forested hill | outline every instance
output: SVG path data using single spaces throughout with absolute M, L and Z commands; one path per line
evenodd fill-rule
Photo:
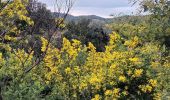
M 84 15 L 78 16 L 74 16 L 70 14 L 68 14 L 67 17 L 66 21 L 76 21 L 82 19 L 97 19 L 102 21 L 106 21 L 107 22 L 112 20 L 112 18 L 105 18 L 95 15 Z M 54 15 L 53 16 L 57 17 L 58 15 L 58 13 L 56 12 L 52 14 Z M 65 14 L 60 14 L 60 16 L 63 16 Z
M 106 18 L 95 15 L 88 15 L 74 16 L 70 14 L 68 14 L 66 20 L 66 21 L 70 21 L 68 22 L 73 21 L 78 21 L 82 19 L 95 19 L 106 22 L 106 23 L 117 22 L 123 21 L 124 22 L 133 21 L 131 20 L 136 21 L 134 20 L 139 21 L 145 20 L 147 16 L 142 16 L 128 15 L 119 16 L 111 18 Z M 54 11 L 53 16 L 57 18 L 58 17 L 58 13 L 56 11 L 55 13 Z M 63 16 L 65 14 L 60 14 L 60 16 Z

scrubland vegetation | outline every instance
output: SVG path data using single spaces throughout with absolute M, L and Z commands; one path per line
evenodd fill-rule
M 142 10 L 149 12 L 149 15 L 137 16 L 125 16 L 114 18 L 110 21 L 106 21 L 97 19 L 83 19 L 75 21 L 66 21 L 66 17 L 73 4 L 71 0 L 62 0 L 67 8 L 66 13 L 52 13 L 42 4 L 32 0 L 12 0 L 2 1 L 0 0 L 0 100 L 169 100 L 170 98 L 170 3 L 166 0 L 148 0 L 132 1 L 140 4 Z

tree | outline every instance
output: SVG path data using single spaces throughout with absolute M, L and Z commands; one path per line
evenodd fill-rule
M 169 18 L 170 14 L 170 1 L 168 0 L 130 0 L 131 2 L 139 4 L 144 12 L 149 12 L 150 21 L 149 19 L 148 22 L 148 26 L 150 29 L 150 34 L 152 34 L 155 40 L 159 41 L 163 44 L 164 44 L 168 47 L 170 47 L 169 40 L 170 42 L 170 16 Z
M 65 11 L 62 11 L 63 14 L 64 12 L 64 16 L 60 16 L 61 12 L 60 11 L 58 16 L 55 20 L 47 19 L 50 21 L 56 24 L 50 24 L 52 26 L 46 26 L 44 25 L 48 25 L 49 22 L 44 22 L 42 20 L 47 17 L 41 16 L 42 19 L 37 21 L 36 23 L 32 22 L 35 21 L 35 20 L 33 16 L 29 16 L 30 12 L 31 12 L 35 9 L 32 10 L 26 9 L 28 2 L 27 0 L 12 0 L 2 1 L 0 0 L 0 50 L 3 54 L 4 55 L 8 54 L 10 52 L 14 54 L 17 60 L 18 58 L 20 63 L 21 64 L 23 69 L 21 70 L 23 71 L 22 75 L 18 76 L 19 80 L 21 80 L 34 68 L 40 64 L 43 60 L 49 47 L 49 45 L 52 41 L 53 36 L 55 36 L 58 32 L 64 21 L 67 16 L 68 13 L 73 5 L 73 1 L 71 0 L 62 0 L 56 0 L 57 7 L 56 7 L 58 10 L 64 7 Z M 35 32 L 35 30 L 41 32 L 39 29 L 42 29 L 40 28 L 44 28 L 48 29 L 48 31 L 44 37 L 46 37 L 48 41 L 44 52 L 39 56 L 41 57 L 36 57 L 32 58 L 33 56 L 33 52 L 35 47 L 36 41 L 32 43 L 31 47 L 25 50 L 24 49 L 26 48 L 22 47 L 26 45 L 24 42 L 23 46 L 17 46 L 23 41 L 27 41 L 29 36 L 30 37 L 35 36 L 34 34 L 30 34 Z M 44 15 L 50 12 L 45 9 L 45 7 L 41 7 L 37 10 L 39 15 L 41 13 Z M 20 53 L 23 52 L 24 57 L 20 57 L 17 53 L 16 51 L 20 51 Z M 26 69 L 25 67 L 28 62 L 31 63 Z M 1 87 L 3 87 L 0 81 L 0 93 L 1 91 Z M 40 26 L 40 21 L 44 23 Z M 35 29 L 37 29 L 38 26 L 38 30 Z M 13 45 L 16 44 L 18 45 Z
M 96 20 L 88 19 L 81 19 L 77 22 L 73 22 L 75 21 L 69 22 L 66 26 L 67 30 L 64 34 L 65 37 L 70 40 L 75 39 L 80 40 L 82 44 L 88 45 L 87 44 L 89 43 L 87 42 L 92 42 L 96 48 L 98 52 L 106 51 L 105 50 L 105 44 L 106 46 L 109 40 L 108 33 L 105 31 L 104 26 L 105 22 L 98 20 L 94 19 Z
M 52 26 L 51 26 L 49 30 L 48 31 L 47 35 L 46 36 L 48 42 L 47 43 L 45 50 L 41 55 L 40 57 L 39 57 L 35 60 L 30 68 L 26 69 L 24 74 L 28 73 L 35 67 L 41 63 L 39 62 L 42 62 L 44 57 L 45 57 L 47 51 L 49 47 L 50 43 L 52 43 L 53 39 L 53 37 L 55 37 L 57 35 L 61 35 L 59 31 L 60 28 L 64 22 L 64 21 L 66 18 L 74 3 L 74 0 L 55 0 L 56 2 L 55 1 L 56 7 L 56 9 L 58 13 L 58 17 L 56 19 L 54 23 L 57 24 Z

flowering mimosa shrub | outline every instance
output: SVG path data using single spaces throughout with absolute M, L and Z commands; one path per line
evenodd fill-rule
M 30 73 L 24 74 L 25 69 L 29 68 L 34 58 L 32 55 L 26 61 L 22 59 L 24 63 L 24 67 L 19 58 L 26 58 L 27 53 L 22 50 L 16 50 L 17 55 L 19 56 L 18 58 L 12 53 L 8 54 L 11 56 L 5 58 L 0 53 L 0 60 L 3 62 L 0 62 L 0 78 L 7 76 L 11 78 L 8 85 L 5 85 L 2 89 L 2 94 L 6 99 L 13 98 L 28 99 L 32 98 L 33 99 L 38 98 L 36 99 L 44 98 L 52 100 L 61 99 L 82 100 L 80 99 L 95 100 L 101 100 L 124 99 L 144 99 L 148 100 L 153 99 L 160 99 L 162 95 L 163 88 L 162 87 L 164 84 L 168 86 L 168 82 L 161 79 L 162 76 L 168 78 L 168 72 L 165 76 L 164 73 L 165 71 L 169 70 L 169 62 L 167 58 L 163 57 L 162 50 L 161 46 L 150 43 L 141 43 L 139 37 L 134 37 L 130 40 L 125 40 L 118 34 L 114 32 L 110 34 L 110 41 L 105 48 L 107 49 L 103 52 L 96 52 L 96 49 L 91 42 L 86 46 L 81 44 L 81 42 L 77 40 L 70 41 L 63 37 L 63 45 L 61 49 L 57 49 L 51 44 L 48 45 L 48 42 L 45 38 L 41 37 L 42 45 L 41 51 L 47 53 L 40 64 L 32 69 Z
M 0 7 L 1 11 L 0 9 L 0 51 L 11 51 L 11 49 L 9 45 L 16 44 L 14 43 L 18 41 L 17 37 L 18 38 L 20 36 L 23 31 L 25 31 L 26 27 L 30 26 L 28 25 L 33 25 L 34 23 L 31 19 L 31 18 L 27 16 L 28 12 L 27 13 L 26 7 L 28 0 L 8 0 L 10 2 L 8 3 L 7 3 L 5 7 L 1 9 L 1 5 Z M 3 3 L 7 2 L 7 0 L 2 0 L 0 2 Z M 24 23 L 26 24 L 23 24 Z

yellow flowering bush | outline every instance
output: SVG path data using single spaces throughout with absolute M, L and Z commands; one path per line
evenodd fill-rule
M 8 50 L 6 51 L 10 50 L 10 49 L 9 45 L 16 44 L 14 43 L 21 39 L 17 39 L 21 36 L 20 35 L 23 31 L 24 30 L 20 28 L 23 26 L 25 25 L 17 25 L 22 23 L 20 22 L 24 22 L 27 24 L 24 26 L 32 25 L 34 24 L 30 17 L 27 17 L 28 11 L 27 13 L 26 6 L 28 2 L 28 0 L 9 0 L 9 2 L 0 12 L 0 34 L 1 32 L 0 39 L 0 51 Z M 8 0 L 4 0 L 0 1 L 2 3 L 8 2 L 6 1 Z
M 138 41 L 137 37 L 131 40 L 126 40 L 132 42 L 133 47 L 131 44 L 124 44 L 120 41 L 124 40 L 117 34 L 114 31 L 110 36 L 110 41 L 106 48 L 106 52 L 96 52 L 96 49 L 91 42 L 88 46 L 82 46 L 80 42 L 76 40 L 71 41 L 71 42 L 64 38 L 63 41 L 63 46 L 60 50 L 53 47 L 50 43 L 50 48 L 48 49 L 47 54 L 44 59 L 44 69 L 47 71 L 43 74 L 46 77 L 44 81 L 48 85 L 52 84 L 60 87 L 61 86 L 60 90 L 62 94 L 66 98 L 87 98 L 92 99 L 99 98 L 122 98 L 127 97 L 131 98 L 132 95 L 137 98 L 139 96 L 142 98 L 146 97 L 150 98 L 154 97 L 154 93 L 156 93 L 156 80 L 153 80 L 151 75 L 147 73 L 152 69 L 152 64 L 146 61 L 148 59 L 152 60 L 158 58 L 146 58 L 141 57 L 147 53 L 140 51 L 147 47 L 145 45 L 141 47 L 137 47 Z M 46 43 L 43 42 L 47 41 L 42 39 L 43 44 L 42 49 L 45 47 Z M 134 49 L 128 49 L 132 47 Z M 135 52 L 141 52 L 138 54 Z M 147 92 L 150 93 L 152 94 L 147 94 Z M 148 66 L 145 65 L 148 64 Z
M 4 86 L 3 90 L 4 90 L 2 94 L 6 97 L 21 98 L 38 98 L 42 97 L 48 99 L 79 99 L 98 100 L 103 99 L 107 100 L 118 99 L 147 99 L 160 98 L 161 96 L 159 93 L 162 85 L 158 82 L 165 82 L 159 79 L 161 72 L 155 67 L 163 67 L 168 65 L 168 61 L 163 63 L 155 64 L 152 63 L 156 62 L 162 62 L 163 60 L 160 54 L 161 48 L 151 44 L 148 44 L 153 47 L 157 49 L 150 50 L 147 43 L 139 46 L 136 44 L 140 44 L 138 39 L 139 38 L 135 37 L 131 40 L 127 40 L 128 42 L 123 43 L 124 39 L 117 33 L 114 32 L 110 34 L 110 41 L 106 47 L 106 50 L 103 52 L 96 52 L 96 49 L 91 42 L 86 46 L 81 45 L 81 42 L 77 40 L 70 41 L 63 37 L 63 45 L 61 49 L 56 48 L 44 38 L 41 38 L 42 44 L 41 51 L 47 53 L 44 57 L 42 62 L 37 66 L 28 74 L 23 76 L 25 69 L 29 68 L 34 60 L 33 53 L 27 58 L 28 54 L 23 50 L 15 50 L 8 58 L 4 58 L 0 53 L 0 59 L 7 59 L 1 64 L 1 68 L 0 70 L 2 79 L 5 76 L 11 77 L 12 79 L 9 92 Z M 16 91 L 13 95 L 10 91 Z M 12 86 L 18 87 L 13 89 Z M 29 95 L 25 94 L 28 91 Z
M 29 15 L 26 6 L 29 0 L 10 0 L 8 4 L 4 8 L 0 10 L 0 82 L 0 99 L 9 100 L 17 99 L 18 100 L 56 100 L 113 100 L 122 99 L 157 100 L 163 99 L 168 100 L 168 96 L 170 96 L 170 56 L 168 48 L 159 44 L 157 41 L 151 41 L 154 36 L 150 36 L 151 34 L 144 35 L 145 32 L 160 31 L 158 30 L 148 30 L 147 23 L 144 23 L 140 25 L 127 24 L 114 24 L 113 27 L 122 29 L 114 29 L 120 32 L 119 33 L 113 32 L 109 34 L 109 41 L 102 52 L 97 52 L 97 48 L 91 43 L 83 44 L 78 40 L 74 39 L 70 41 L 66 38 L 62 38 L 62 48 L 56 48 L 55 43 L 54 36 L 47 38 L 47 34 L 43 36 L 39 35 L 35 36 L 37 45 L 41 44 L 37 51 L 35 50 L 36 46 L 32 48 L 26 45 L 26 48 L 16 45 L 19 43 L 27 44 L 29 36 L 27 35 L 23 39 L 21 33 L 27 34 L 26 30 L 20 28 L 22 27 L 27 28 L 27 25 L 33 25 L 33 21 L 28 17 Z M 62 22 L 65 20 L 61 18 L 55 20 L 58 22 Z M 19 25 L 21 20 L 26 24 L 26 26 Z M 63 30 L 64 24 L 62 24 L 58 28 Z M 4 0 L 0 0 L 0 7 L 2 2 L 6 2 Z M 38 56 L 33 53 L 35 52 L 39 52 Z M 52 30 L 48 31 L 52 33 Z M 145 40 L 149 39 L 149 41 Z

